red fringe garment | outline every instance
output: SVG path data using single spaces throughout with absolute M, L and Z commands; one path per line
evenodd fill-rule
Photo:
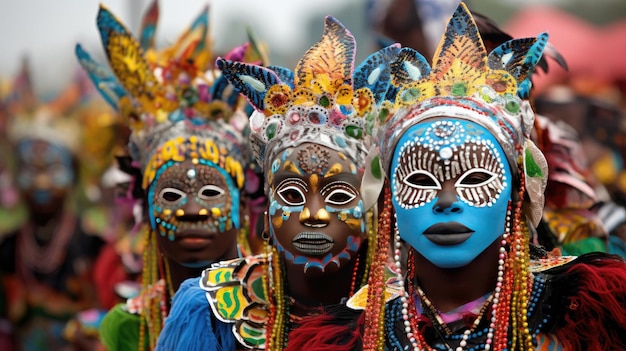
M 349 351 L 360 350 L 362 347 L 362 326 L 365 314 L 360 311 L 356 311 L 349 309 L 345 304 L 331 309 L 327 309 L 323 314 L 315 316 L 310 316 L 303 318 L 293 330 L 289 333 L 287 347 L 283 350 L 288 351 L 298 351 L 302 350 L 313 351 Z
M 555 335 L 568 351 L 589 351 L 626 350 L 626 263 L 618 256 L 596 253 L 591 253 L 579 257 L 572 265 L 568 265 L 564 274 L 554 275 L 551 282 L 553 288 L 551 301 L 559 312 L 554 327 L 550 332 Z

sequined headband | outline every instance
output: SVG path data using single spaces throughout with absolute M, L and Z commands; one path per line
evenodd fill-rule
M 371 141 L 371 128 L 374 121 L 386 108 L 381 104 L 389 87 L 390 65 L 400 51 L 399 45 L 392 45 L 371 55 L 354 70 L 356 42 L 352 34 L 334 17 L 326 17 L 321 40 L 309 49 L 299 61 L 294 71 L 277 66 L 260 67 L 218 58 L 217 65 L 225 76 L 249 101 L 256 111 L 250 118 L 252 148 L 257 161 L 261 167 L 267 168 L 266 162 L 282 150 L 307 142 L 322 144 L 346 154 L 358 165 L 362 165 Z
M 77 57 L 107 101 L 121 113 L 132 130 L 129 146 L 130 154 L 140 165 L 143 171 L 143 187 L 147 187 L 154 179 L 158 169 L 166 163 L 182 161 L 186 159 L 204 159 L 225 170 L 235 179 L 239 188 L 243 186 L 243 170 L 249 163 L 248 145 L 243 135 L 247 127 L 247 116 L 241 111 L 239 97 L 232 92 L 227 80 L 210 69 L 210 51 L 208 45 L 208 7 L 204 9 L 191 25 L 172 46 L 157 52 L 152 46 L 158 12 L 155 1 L 142 24 L 141 39 L 137 40 L 111 12 L 101 5 L 97 18 L 98 27 L 106 54 L 113 74 L 106 67 L 97 63 L 78 45 L 76 49 Z M 238 50 L 233 59 L 243 59 L 244 53 Z
M 523 170 L 527 192 L 535 206 L 529 215 L 534 224 L 539 221 L 543 204 L 543 196 L 547 175 L 547 165 L 543 155 L 530 139 L 535 116 L 527 100 L 531 85 L 530 78 L 547 42 L 548 36 L 544 33 L 536 37 L 510 40 L 487 53 L 473 18 L 464 3 L 460 3 L 450 21 L 433 58 L 432 68 L 419 53 L 401 56 L 394 64 L 392 73 L 395 90 L 395 110 L 379 128 L 376 140 L 380 154 L 383 168 L 388 171 L 394 149 L 400 137 L 412 126 L 429 118 L 442 116 L 469 120 L 485 127 L 497 138 L 512 165 L 514 174 L 520 176 L 516 165 L 520 165 Z

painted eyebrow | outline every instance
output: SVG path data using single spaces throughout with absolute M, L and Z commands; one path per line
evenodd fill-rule
M 344 172 L 326 178 L 322 178 L 322 186 L 324 186 L 327 184 L 338 181 L 350 182 L 359 180 L 359 178 L 356 174 Z
M 273 180 L 271 186 L 276 186 L 282 183 L 285 179 L 295 178 L 306 183 L 307 183 L 304 178 L 300 175 L 296 173 L 282 170 L 280 170 L 274 174 Z

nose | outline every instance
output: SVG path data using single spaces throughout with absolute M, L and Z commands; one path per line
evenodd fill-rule
M 330 221 L 330 215 L 326 209 L 322 207 L 315 208 L 307 206 L 306 205 L 300 213 L 299 218 L 302 225 L 309 227 L 324 227 L 328 225 Z M 311 212 L 316 211 L 313 213 Z M 313 211 L 310 210 L 313 209 Z
M 204 221 L 208 219 L 210 214 L 217 214 L 217 216 L 221 215 L 221 211 L 217 208 L 209 210 L 203 207 L 199 204 L 192 198 L 188 198 L 188 200 L 182 207 L 175 211 L 175 215 L 179 221 L 196 222 Z
M 452 181 L 447 181 L 443 183 L 442 189 L 441 189 L 438 194 L 437 200 L 433 206 L 433 212 L 437 214 L 446 214 L 459 213 L 463 211 L 460 205 L 457 197 L 456 190 Z
M 46 190 L 52 187 L 52 182 L 50 176 L 44 173 L 39 173 L 41 174 L 36 175 L 34 180 L 34 184 L 35 188 L 43 190 Z

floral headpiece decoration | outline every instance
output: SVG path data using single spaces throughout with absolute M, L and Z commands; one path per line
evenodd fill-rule
M 252 148 L 257 161 L 266 171 L 269 166 L 268 161 L 282 150 L 307 142 L 322 144 L 343 153 L 358 165 L 363 165 L 371 140 L 371 130 L 374 120 L 383 111 L 389 111 L 382 103 L 389 86 L 390 64 L 401 50 L 398 45 L 392 45 L 371 55 L 355 69 L 354 64 L 355 60 L 356 42 L 352 34 L 336 19 L 330 16 L 325 18 L 323 34 L 319 42 L 312 46 L 299 61 L 294 71 L 277 66 L 261 67 L 219 58 L 216 63 L 227 79 L 245 96 L 256 110 L 250 118 Z
M 129 149 L 132 158 L 141 166 L 143 177 L 142 186 L 145 190 L 155 178 L 162 165 L 187 159 L 197 160 L 201 159 L 221 168 L 231 175 L 240 189 L 244 186 L 244 172 L 249 163 L 249 152 L 245 138 L 247 119 L 241 108 L 241 101 L 223 77 L 218 76 L 209 64 L 211 56 L 208 40 L 208 6 L 202 12 L 173 45 L 158 52 L 153 47 L 158 8 L 156 0 L 143 20 L 140 40 L 135 39 L 126 27 L 102 4 L 96 18 L 102 41 L 112 72 L 106 67 L 96 62 L 77 44 L 76 54 L 81 64 L 89 73 L 96 86 L 108 102 L 122 114 L 131 130 Z M 230 53 L 234 60 L 251 59 L 256 61 L 260 56 L 248 55 L 254 47 L 248 44 Z
M 455 12 L 434 55 L 432 68 L 422 55 L 414 51 L 409 55 L 403 55 L 394 63 L 393 80 L 395 87 L 388 94 L 395 102 L 395 111 L 379 128 L 377 139 L 383 168 L 388 171 L 393 151 L 399 139 L 408 128 L 426 119 L 441 116 L 460 118 L 480 124 L 492 133 L 499 142 L 513 168 L 512 172 L 517 179 L 524 177 L 526 192 L 530 198 L 526 213 L 533 224 L 537 225 L 541 217 L 544 203 L 544 191 L 547 180 L 547 164 L 543 155 L 530 138 L 533 127 L 535 115 L 527 99 L 531 88 L 531 76 L 548 40 L 547 32 L 534 37 L 510 40 L 487 53 L 473 18 L 465 4 L 461 3 Z M 519 165 L 520 172 L 514 165 Z

